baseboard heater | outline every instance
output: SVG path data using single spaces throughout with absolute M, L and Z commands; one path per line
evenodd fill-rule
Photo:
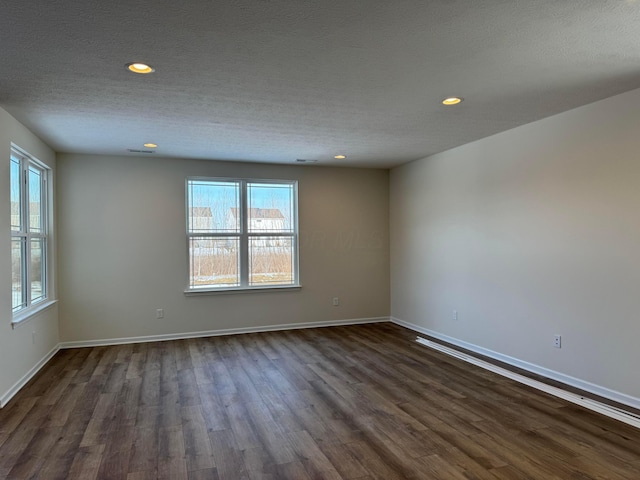
M 547 384 L 519 374 L 454 349 L 418 336 L 416 341 L 421 344 L 428 347 L 495 373 L 567 401 L 576 404 L 593 411 L 635 427 L 640 429 L 640 416 L 616 407 L 605 404 L 592 399 L 587 398 Z

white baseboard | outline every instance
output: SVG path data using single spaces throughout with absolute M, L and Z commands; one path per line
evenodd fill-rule
M 48 353 L 17 382 L 5 393 L 0 398 L 0 408 L 3 408 L 18 392 L 21 389 L 34 377 L 43 366 L 47 364 L 52 357 L 60 350 L 60 344 L 58 344 Z
M 391 316 L 391 322 L 409 329 L 473 352 L 541 376 L 590 393 L 619 403 L 636 409 L 640 409 L 640 399 L 620 392 L 549 369 L 469 343 Z
M 636 428 L 640 428 L 640 416 L 634 414 L 625 410 L 602 403 L 585 397 L 581 394 L 576 394 L 520 374 L 508 369 L 503 368 L 495 364 L 482 360 L 475 356 L 464 353 L 459 350 L 446 346 L 438 342 L 431 341 L 418 336 L 416 341 L 420 344 L 477 366 L 533 388 L 575 404 L 630 425 Z
M 175 340 L 239 334 L 312 328 L 338 326 L 373 323 L 389 322 L 389 317 L 373 317 L 371 318 L 366 318 L 313 322 L 274 325 L 213 330 L 196 332 L 186 332 L 182 333 L 132 337 L 66 342 L 60 343 L 60 348 L 64 349 L 139 343 Z

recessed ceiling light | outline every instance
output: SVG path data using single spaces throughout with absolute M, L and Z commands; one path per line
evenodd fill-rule
M 145 143 L 143 146 L 147 148 L 157 148 L 158 145 L 154 143 Z
M 124 66 L 130 71 L 134 73 L 141 74 L 146 74 L 151 73 L 155 71 L 155 69 L 148 65 L 144 63 L 136 62 L 132 62 L 134 63 L 129 63 Z
M 447 105 L 454 105 L 458 104 L 463 101 L 463 98 L 459 97 L 451 97 L 444 99 L 442 102 L 442 104 Z
M 335 155 L 334 158 L 337 159 L 346 159 L 346 155 L 338 154 L 340 155 Z

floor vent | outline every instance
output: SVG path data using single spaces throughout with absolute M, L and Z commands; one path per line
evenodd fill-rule
M 640 429 L 640 416 L 619 408 L 614 407 L 544 383 L 508 370 L 459 351 L 421 337 L 417 337 L 416 341 L 420 344 L 480 367 L 552 395 L 622 422 Z

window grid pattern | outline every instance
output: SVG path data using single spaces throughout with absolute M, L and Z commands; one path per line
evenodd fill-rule
M 47 170 L 30 157 L 12 149 L 10 163 L 11 240 L 12 284 L 12 310 L 14 314 L 23 311 L 47 298 L 47 250 L 48 242 L 47 201 L 48 194 L 47 179 Z
M 253 288 L 298 285 L 297 183 L 292 181 L 228 179 L 199 179 L 187 179 L 187 232 L 189 256 L 189 271 L 188 290 L 249 289 Z

